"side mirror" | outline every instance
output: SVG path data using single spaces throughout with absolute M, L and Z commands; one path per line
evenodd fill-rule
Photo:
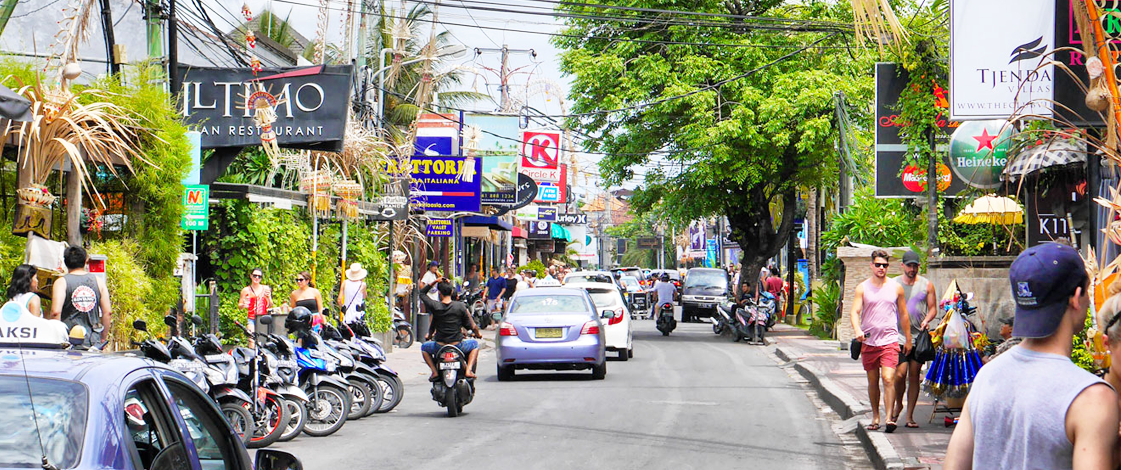
M 601 313 L 601 318 L 610 318 L 614 317 L 615 313 L 614 311 L 610 310 L 603 310 Z
M 147 332 L 147 330 L 146 321 L 145 321 L 141 319 L 137 319 L 136 321 L 135 319 L 132 325 L 134 329 L 138 331 Z
M 282 451 L 270 449 L 261 449 L 256 452 L 256 458 L 254 470 L 303 470 L 302 464 L 297 457 L 290 453 Z
M 271 325 L 272 325 L 274 321 L 272 316 L 270 315 L 262 315 L 264 316 L 257 317 L 256 321 L 261 324 L 266 326 Z
M 164 324 L 170 327 L 175 327 L 176 321 L 176 317 L 172 315 L 168 315 L 164 317 Z
M 199 326 L 203 325 L 203 320 L 199 315 L 195 314 L 196 315 L 193 315 L 191 320 L 192 322 L 195 326 Z

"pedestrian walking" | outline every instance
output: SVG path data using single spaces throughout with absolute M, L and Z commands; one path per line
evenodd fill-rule
M 419 288 L 423 289 L 424 287 L 435 285 L 435 284 L 440 276 L 439 273 L 440 262 L 433 260 L 427 264 L 427 269 L 425 273 L 419 281 Z M 438 291 L 434 289 L 427 291 L 430 298 L 434 300 L 439 300 Z
M 33 315 L 42 318 L 41 301 L 36 294 L 39 288 L 37 277 L 37 267 L 27 264 L 21 264 L 14 269 L 6 292 L 8 301 L 13 301 L 22 305 Z
M 357 334 L 361 336 L 370 336 L 364 320 L 367 295 L 365 279 L 368 273 L 360 263 L 352 263 L 345 273 L 346 279 L 341 287 L 337 302 L 342 309 L 342 314 L 343 323 L 347 325 Z
M 1121 295 L 1113 294 L 1103 304 L 1099 314 L 1099 324 L 1104 324 L 1103 332 L 1105 336 L 1104 341 L 1110 353 L 1111 363 L 1103 379 L 1115 390 L 1121 390 Z M 1121 399 L 1118 406 L 1121 407 Z
M 518 287 L 518 277 L 513 268 L 508 267 L 504 269 L 506 273 L 505 279 L 506 279 L 505 289 L 502 295 L 503 304 L 508 304 L 514 293 Z
M 1023 251 L 1012 264 L 1009 275 L 1013 298 L 1016 304 L 1012 336 L 1024 338 L 1022 342 L 981 368 L 974 381 L 948 446 L 943 466 L 947 470 L 970 469 L 1067 469 L 1076 468 L 1111 469 L 1117 467 L 1114 455 L 1118 441 L 1119 414 L 1117 393 L 1107 383 L 1071 362 L 1073 336 L 1083 330 L 1089 303 L 1087 292 L 1089 281 L 1082 258 L 1073 248 L 1055 243 L 1043 243 Z
M 937 299 L 935 287 L 928 279 L 918 274 L 921 261 L 918 253 L 912 250 L 905 253 L 902 258 L 903 275 L 893 279 L 902 286 L 910 327 L 910 334 L 913 339 L 922 331 L 927 329 L 937 312 Z M 914 419 L 914 411 L 917 403 L 923 362 L 916 359 L 914 349 L 905 354 L 900 353 L 895 380 L 895 401 L 891 421 L 896 422 L 904 409 L 903 400 L 905 395 L 907 402 L 907 413 L 905 426 L 911 429 L 920 427 Z M 898 338 L 901 345 L 904 340 L 902 333 Z
M 772 266 L 769 269 L 770 276 L 766 278 L 762 285 L 765 291 L 769 293 L 774 297 L 776 304 L 776 315 L 778 315 L 779 321 L 783 321 L 785 317 L 785 304 L 784 300 L 785 292 L 785 286 L 777 267 Z
M 475 291 L 480 288 L 481 284 L 480 276 L 478 270 L 478 266 L 475 264 L 469 264 L 467 273 L 464 278 L 464 285 L 471 291 Z
M 109 293 L 104 281 L 87 270 L 88 258 L 86 250 L 79 246 L 70 246 L 64 250 L 63 259 L 68 273 L 55 281 L 52 287 L 51 319 L 63 321 L 68 329 L 81 325 L 87 330 L 83 346 L 93 346 L 107 339 L 108 333 L 111 329 L 112 308 Z
M 240 291 L 238 307 L 246 311 L 246 329 L 250 332 L 248 345 L 251 348 L 255 347 L 255 322 L 257 317 L 266 315 L 272 304 L 272 296 L 271 287 L 262 284 L 263 276 L 263 269 L 259 268 L 253 268 L 250 273 L 250 283 Z
M 309 272 L 304 271 L 297 274 L 294 279 L 298 287 L 290 293 L 289 308 L 302 307 L 307 308 L 313 315 L 312 321 L 315 331 L 318 332 L 320 326 L 324 321 L 322 317 L 323 307 L 323 301 L 321 293 L 315 286 L 312 278 Z
M 501 299 L 507 287 L 507 282 L 506 278 L 502 277 L 498 267 L 492 267 L 491 276 L 487 283 L 487 297 L 486 304 L 488 313 L 492 313 L 501 308 Z
M 894 377 L 900 354 L 900 344 L 898 340 L 901 325 L 905 341 L 902 350 L 904 354 L 910 353 L 912 343 L 910 324 L 903 287 L 885 276 L 889 263 L 889 256 L 885 250 L 875 250 L 872 254 L 871 268 L 872 276 L 857 286 L 851 313 L 853 330 L 857 341 L 861 343 L 861 358 L 868 381 L 868 390 L 873 416 L 867 430 L 877 430 L 880 426 L 880 381 L 883 385 L 883 402 L 885 415 L 890 418 L 894 401 Z M 889 419 L 884 430 L 889 433 L 896 429 L 897 425 L 894 419 Z

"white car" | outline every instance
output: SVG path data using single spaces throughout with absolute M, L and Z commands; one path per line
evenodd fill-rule
M 615 285 L 616 283 L 615 278 L 611 272 L 605 271 L 579 271 L 570 273 L 564 278 L 564 282 L 566 285 L 570 283 L 603 283 Z
M 630 311 L 618 286 L 613 283 L 585 282 L 569 282 L 564 287 L 584 289 L 590 295 L 597 310 L 601 313 L 605 311 L 612 311 L 613 315 L 604 320 L 605 345 L 607 350 L 617 352 L 620 360 L 625 361 L 633 357 L 633 342 L 632 325 Z

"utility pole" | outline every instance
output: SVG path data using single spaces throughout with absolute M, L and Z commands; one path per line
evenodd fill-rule
M 19 2 L 18 0 L 4 0 L 0 5 L 0 33 L 2 33 L 14 10 L 14 9 Z
M 116 46 L 113 27 L 110 0 L 100 0 L 101 8 L 101 18 L 106 47 L 109 74 L 114 76 L 118 75 L 120 71 L 120 66 L 119 62 L 115 56 L 115 46 Z M 0 10 L 1 15 L 3 10 Z
M 360 70 L 369 66 L 369 59 L 366 50 L 367 28 L 368 0 L 361 0 L 358 32 L 357 51 L 358 62 L 357 66 Z M 364 92 L 361 99 L 364 104 L 366 96 Z M 367 80 L 364 80 L 364 88 Z
M 169 91 L 172 96 L 178 96 L 180 86 L 178 74 L 178 59 L 177 48 L 178 42 L 177 38 L 178 28 L 176 14 L 176 0 L 169 0 L 168 27 L 168 61 Z
M 926 134 L 930 150 L 927 173 L 928 215 L 928 250 L 931 255 L 936 254 L 938 250 L 937 245 L 938 218 L 937 195 L 937 167 L 939 156 L 936 146 L 933 129 L 927 129 Z
M 496 52 L 501 54 L 501 64 L 499 73 L 500 93 L 500 112 L 507 113 L 514 112 L 513 105 L 511 102 L 509 94 L 509 78 L 512 72 L 509 68 L 509 55 L 512 53 L 527 53 L 532 57 L 536 57 L 536 52 L 532 49 L 511 49 L 505 44 L 500 48 L 475 48 L 476 55 L 486 52 L 492 53 Z
M 161 10 L 159 0 L 146 0 L 145 5 L 145 18 L 147 23 L 146 36 L 148 47 L 148 61 L 154 65 L 162 62 L 163 52 L 163 40 Z

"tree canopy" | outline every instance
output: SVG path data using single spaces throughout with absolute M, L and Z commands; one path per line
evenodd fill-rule
M 683 10 L 671 0 L 625 1 L 628 11 L 562 4 L 557 10 L 572 15 L 562 36 L 554 40 L 563 51 L 562 70 L 572 76 L 573 115 L 568 122 L 588 137 L 583 142 L 586 150 L 605 153 L 598 167 L 609 185 L 635 178 L 641 180 L 632 203 L 639 213 L 654 211 L 681 225 L 700 217 L 727 215 L 732 237 L 744 250 L 744 269 L 755 269 L 786 244 L 794 224 L 797 191 L 801 188 L 832 186 L 837 174 L 835 110 L 837 93 L 843 93 L 856 102 L 871 103 L 872 61 L 853 44 L 849 6 L 814 0 L 788 4 L 710 0 L 690 2 L 690 10 L 706 16 L 658 13 L 653 10 Z M 620 17 L 612 23 L 587 19 L 588 15 Z

